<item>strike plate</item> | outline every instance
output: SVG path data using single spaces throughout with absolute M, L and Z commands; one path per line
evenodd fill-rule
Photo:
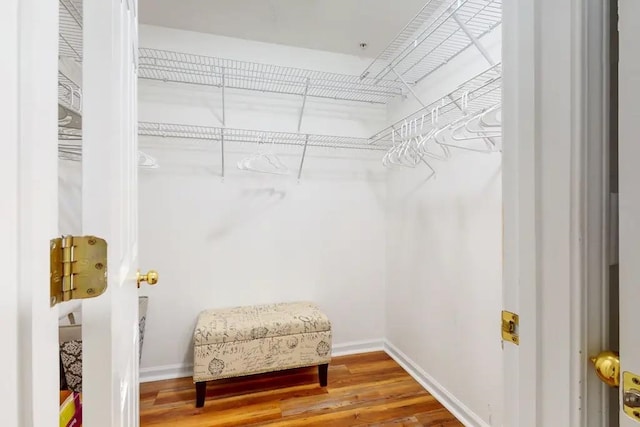
M 623 402 L 624 412 L 630 417 L 640 423 L 640 376 L 629 372 L 623 372 Z
M 519 345 L 519 316 L 514 313 L 506 311 L 502 311 L 502 328 L 501 326 L 502 334 L 502 340 L 507 341 L 514 343 L 515 345 Z

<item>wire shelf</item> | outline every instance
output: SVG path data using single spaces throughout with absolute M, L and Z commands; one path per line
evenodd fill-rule
M 468 100 L 467 113 L 473 115 L 501 103 L 501 90 L 502 86 L 501 69 L 501 64 L 497 64 L 464 83 L 444 97 L 417 111 L 407 116 L 375 134 L 370 140 L 371 144 L 386 146 L 393 145 L 392 133 L 399 131 L 403 123 L 409 123 L 415 120 L 422 124 L 422 117 L 425 117 L 424 134 L 432 128 L 431 119 L 432 110 L 438 109 L 438 123 L 443 124 L 449 124 L 462 116 L 461 104 L 465 92 Z
M 261 142 L 280 145 L 303 147 L 308 136 L 308 147 L 317 147 L 360 150 L 383 151 L 389 148 L 382 145 L 370 145 L 368 138 L 357 138 L 351 137 L 293 133 L 212 127 L 181 124 L 176 124 L 149 122 L 138 122 L 138 135 L 145 136 L 196 140 L 205 143 L 221 141 L 223 134 L 225 143 L 257 143 Z
M 474 43 L 463 27 L 477 40 L 489 32 L 501 23 L 502 9 L 502 0 L 430 0 L 415 17 L 378 56 L 361 75 L 362 78 L 401 80 L 391 71 L 391 67 L 409 84 L 417 83 L 452 59 Z
M 82 0 L 59 0 L 59 56 L 72 58 L 78 61 L 82 61 L 82 39 L 83 27 Z
M 369 138 L 357 138 L 340 136 L 308 135 L 308 146 L 386 151 L 393 146 L 394 140 L 391 133 L 398 132 L 403 123 L 428 117 L 426 132 L 431 128 L 431 111 L 438 108 L 439 123 L 448 124 L 461 117 L 462 111 L 461 107 L 463 96 L 467 96 L 467 114 L 475 114 L 501 103 L 501 64 L 497 64 L 464 83 L 444 97 L 390 125 Z M 224 133 L 225 142 L 251 143 L 266 142 L 291 146 L 304 146 L 307 135 L 302 133 L 278 132 L 211 127 L 191 125 L 150 122 L 139 122 L 138 133 L 142 136 L 162 137 L 195 140 L 205 142 L 220 142 Z
M 58 75 L 58 103 L 68 109 L 80 112 L 82 107 L 81 102 L 81 92 L 80 87 L 59 70 Z
M 355 76 L 234 60 L 147 48 L 139 48 L 139 67 L 138 74 L 140 78 L 162 81 L 249 90 L 323 98 L 384 104 L 393 98 L 403 94 L 402 85 L 397 81 L 365 79 Z

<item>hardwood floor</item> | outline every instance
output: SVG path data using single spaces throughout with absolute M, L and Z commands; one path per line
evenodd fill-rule
M 329 383 L 327 388 L 322 388 L 318 385 L 317 368 L 306 368 L 228 380 L 209 382 L 207 386 L 207 397 L 204 408 L 195 409 L 195 388 L 190 378 L 186 378 L 141 384 L 141 426 L 148 426 L 274 426 L 417 426 L 444 427 L 463 426 L 444 407 L 429 394 L 392 359 L 382 351 L 351 356 L 335 357 L 329 367 Z

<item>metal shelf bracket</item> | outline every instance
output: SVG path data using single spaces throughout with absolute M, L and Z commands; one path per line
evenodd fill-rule
M 303 151 L 301 158 L 298 174 L 297 179 L 299 183 L 300 181 L 305 158 L 309 139 L 308 133 L 305 137 L 305 139 Z
M 221 140 L 220 138 L 221 144 L 221 177 L 224 182 L 225 172 L 225 161 L 224 142 L 225 144 L 224 135 L 224 129 L 221 129 Z
M 222 122 L 224 128 L 226 125 L 226 116 L 225 95 L 226 81 L 225 76 L 225 68 L 222 68 L 221 75 L 221 90 L 222 112 Z
M 482 55 L 486 59 L 490 66 L 496 65 L 496 63 L 491 57 L 488 52 L 479 40 L 473 35 L 464 22 L 462 22 L 456 13 L 453 13 L 452 17 L 458 25 Z
M 389 68 L 397 77 L 413 96 L 423 108 L 426 108 L 427 106 L 418 96 L 415 92 L 410 86 L 396 70 L 390 64 Z
M 304 91 L 302 104 L 299 116 L 297 130 L 299 134 L 300 131 L 304 112 L 306 104 L 307 97 L 310 84 L 310 78 L 306 78 L 306 82 Z

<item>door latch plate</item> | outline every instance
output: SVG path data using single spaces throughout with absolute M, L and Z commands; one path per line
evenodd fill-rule
M 514 343 L 515 345 L 519 345 L 519 318 L 518 314 L 502 310 L 502 340 L 507 341 Z
M 629 372 L 623 372 L 623 404 L 624 412 L 630 417 L 640 423 L 640 376 Z

